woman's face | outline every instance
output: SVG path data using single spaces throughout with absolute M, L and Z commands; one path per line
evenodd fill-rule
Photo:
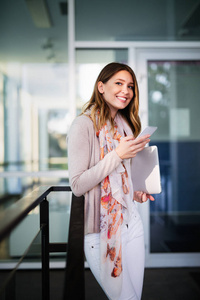
M 99 92 L 103 95 L 103 97 L 110 109 L 112 118 L 114 118 L 116 114 L 119 109 L 123 109 L 129 104 L 133 97 L 134 91 L 134 84 L 132 76 L 128 71 L 124 70 L 118 72 L 109 79 L 106 83 L 101 82 L 98 82 L 98 88 Z

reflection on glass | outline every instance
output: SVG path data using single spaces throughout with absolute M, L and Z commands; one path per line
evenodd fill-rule
M 0 131 L 1 150 L 0 155 L 0 162 L 2 171 L 32 171 L 47 170 L 52 168 L 63 169 L 67 169 L 66 148 L 64 142 L 71 120 L 68 111 L 68 91 L 67 87 L 68 71 L 66 64 L 14 64 L 10 63 L 9 66 L 15 76 L 14 78 L 8 74 L 0 77 L 0 122 L 3 122 Z
M 77 88 L 76 92 L 77 92 L 76 96 L 77 114 L 81 113 L 82 106 L 88 101 L 89 101 L 92 94 L 95 82 L 99 73 L 106 64 L 116 61 L 116 62 L 127 63 L 128 55 L 127 50 L 121 49 L 114 50 L 76 50 L 76 66 Z
M 85 0 L 83 1 L 75 0 L 75 16 L 76 40 L 89 41 L 152 41 L 199 40 L 200 31 L 199 24 L 199 11 L 200 3 L 195 0 L 186 0 L 178 1 L 174 0 L 168 1 L 163 0 L 155 1 L 144 0 L 142 1 L 126 0 L 125 5 L 121 5 L 121 1 L 114 1 L 101 0 L 101 5 L 97 6 L 95 1 Z M 121 16 L 121 21 L 120 19 L 116 16 Z
M 200 252 L 200 244 L 199 240 L 200 226 L 200 202 L 196 200 L 200 190 L 199 180 L 200 176 L 200 120 L 199 116 L 200 106 L 199 98 L 200 90 L 199 80 L 200 76 L 200 61 L 148 61 L 148 86 L 149 108 L 149 124 L 158 126 L 158 129 L 152 137 L 151 144 L 157 144 L 159 151 L 160 165 L 163 191 L 160 195 L 156 195 L 156 201 L 151 204 L 151 243 L 150 241 L 151 252 Z
M 0 171 L 2 171 L 1 163 L 3 162 L 4 158 L 4 106 L 3 102 L 4 94 L 3 96 L 4 91 L 4 87 L 3 89 L 4 83 L 4 78 L 3 74 L 0 73 L 0 146 L 1 144 L 0 151 Z

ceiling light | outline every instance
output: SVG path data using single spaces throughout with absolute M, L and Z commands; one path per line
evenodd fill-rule
M 52 27 L 52 22 L 50 17 L 49 10 L 47 4 L 45 0 L 25 0 L 26 3 L 29 11 L 31 15 L 33 21 L 36 27 L 41 28 L 48 28 Z

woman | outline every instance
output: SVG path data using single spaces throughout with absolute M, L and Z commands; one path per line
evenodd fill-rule
M 145 146 L 150 140 L 148 135 L 135 139 L 141 130 L 141 123 L 138 115 L 139 105 L 138 87 L 135 75 L 131 68 L 125 64 L 115 63 L 110 63 L 101 71 L 96 81 L 93 93 L 82 114 L 75 119 L 70 129 L 68 139 L 69 177 L 73 193 L 78 196 L 85 195 L 85 255 L 91 270 L 109 299 L 115 300 L 140 299 L 142 291 L 144 267 L 144 247 L 143 226 L 134 201 L 144 203 L 147 199 L 154 200 L 152 196 L 141 191 L 133 191 L 133 185 L 131 179 L 131 166 L 132 160 Z

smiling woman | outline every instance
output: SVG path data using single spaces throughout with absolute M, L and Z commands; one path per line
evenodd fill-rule
M 139 103 L 137 81 L 134 73 L 129 66 L 119 63 L 110 63 L 104 67 L 97 78 L 92 96 L 81 115 L 75 119 L 69 131 L 68 138 L 69 177 L 72 190 L 75 195 L 79 196 L 84 194 L 85 198 L 85 255 L 92 272 L 108 297 L 113 300 L 134 299 L 141 300 L 144 266 L 144 239 L 142 222 L 136 207 L 135 201 L 142 203 L 149 199 L 154 200 L 152 196 L 140 191 L 134 191 L 131 174 L 132 158 L 145 147 L 149 141 L 149 135 L 135 139 L 140 131 L 140 119 L 138 115 Z

